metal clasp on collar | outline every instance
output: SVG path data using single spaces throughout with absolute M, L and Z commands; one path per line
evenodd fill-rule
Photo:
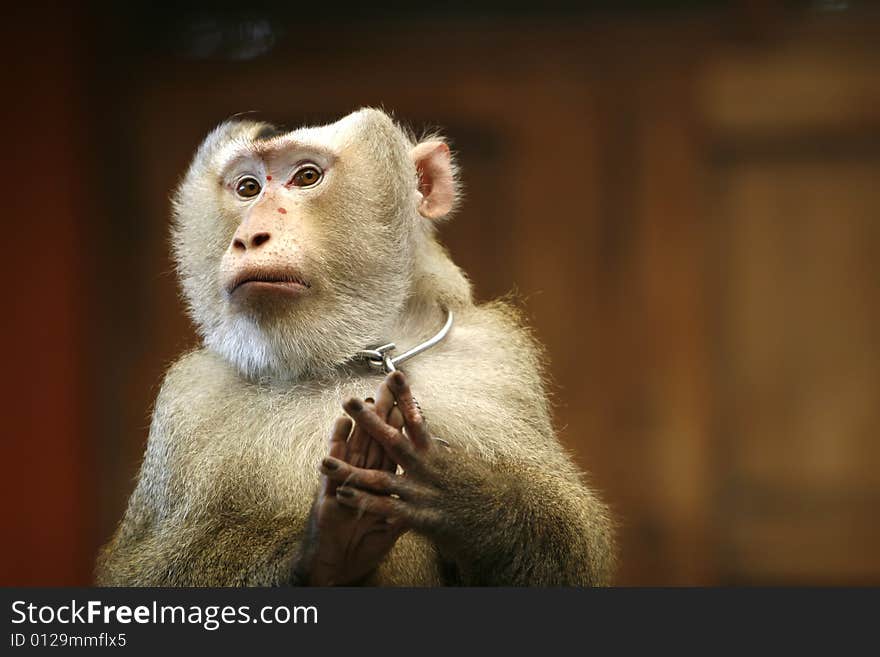
M 393 343 L 386 344 L 373 349 L 362 350 L 357 353 L 357 357 L 363 360 L 374 370 L 387 374 L 396 371 L 402 363 L 434 346 L 446 337 L 453 324 L 453 312 L 447 309 L 447 318 L 445 323 L 438 333 L 426 341 L 393 358 L 390 354 L 397 346 Z
M 373 349 L 362 350 L 358 352 L 358 357 L 362 359 L 373 369 L 379 372 L 389 373 L 397 370 L 394 360 L 389 354 L 397 347 L 393 342 Z

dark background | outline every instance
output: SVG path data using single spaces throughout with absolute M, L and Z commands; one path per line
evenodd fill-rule
M 3 14 L 6 138 L 13 146 L 3 159 L 5 212 L 1 262 L 5 290 L 2 464 L 4 539 L 0 545 L 0 584 L 88 585 L 97 547 L 110 536 L 132 488 L 162 371 L 196 339 L 179 301 L 168 246 L 169 196 L 201 138 L 222 119 L 243 110 L 290 127 L 333 120 L 363 105 L 382 106 L 415 128 L 442 126 L 460 155 L 467 201 L 441 234 L 483 300 L 515 290 L 549 353 L 560 438 L 614 508 L 622 527 L 619 584 L 880 584 L 880 446 L 877 428 L 880 414 L 880 12 L 872 2 L 742 2 L 538 3 L 522 9 L 474 2 L 463 6 L 341 9 L 324 3 L 166 5 L 142 2 L 108 5 L 27 3 Z

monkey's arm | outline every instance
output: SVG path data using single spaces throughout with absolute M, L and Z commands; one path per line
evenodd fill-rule
M 188 526 L 172 524 L 141 528 L 131 531 L 132 520 L 126 517 L 114 536 L 99 557 L 96 572 L 96 584 L 100 586 L 270 586 L 289 583 L 298 543 L 290 530 L 290 523 L 277 519 L 225 519 L 214 523 L 196 522 Z
M 138 481 L 120 526 L 97 560 L 96 579 L 100 585 L 213 586 L 357 583 L 378 564 L 392 546 L 398 534 L 379 530 L 394 529 L 381 518 L 362 517 L 322 494 L 336 489 L 325 482 L 310 513 L 302 507 L 280 511 L 263 503 L 259 492 L 253 493 L 253 486 L 243 488 L 229 471 L 218 465 L 211 438 L 197 438 L 201 427 L 224 422 L 223 414 L 214 417 L 198 410 L 205 407 L 223 408 L 214 391 L 190 384 L 194 380 L 217 380 L 196 367 L 203 361 L 191 355 L 180 360 L 169 371 L 158 397 Z M 331 454 L 367 467 L 397 468 L 395 463 L 383 464 L 384 450 L 357 430 L 350 445 L 346 442 L 352 422 L 341 420 L 330 435 Z M 376 408 L 387 418 L 395 399 L 388 390 L 386 399 L 379 399 Z M 388 420 L 398 427 L 404 426 L 399 413 Z M 305 489 L 302 498 L 308 500 L 312 492 Z M 346 558 L 335 558 L 341 550 Z M 324 564 L 314 573 L 316 563 Z
M 609 583 L 613 562 L 612 531 L 606 508 L 578 478 L 573 467 L 558 448 L 554 454 L 544 441 L 543 454 L 534 454 L 529 458 L 499 457 L 490 461 L 458 450 L 447 451 L 430 438 L 404 377 L 398 373 L 389 377 L 405 419 L 408 437 L 388 426 L 357 400 L 350 400 L 345 409 L 379 441 L 407 471 L 401 476 L 356 468 L 327 459 L 334 468 L 325 468 L 325 473 L 346 483 L 337 490 L 340 502 L 362 510 L 402 519 L 414 529 L 434 540 L 443 556 L 456 565 L 458 583 L 493 585 L 600 585 Z
M 457 565 L 459 583 L 469 585 L 560 586 L 593 586 L 610 584 L 613 567 L 612 535 L 607 512 L 603 504 L 582 484 L 543 467 L 509 461 L 483 462 L 472 460 L 463 463 L 452 458 L 447 479 L 455 488 L 448 496 L 448 521 L 435 532 L 441 553 Z
M 222 480 L 206 484 L 209 494 L 197 494 L 196 480 L 206 467 L 192 438 L 189 419 L 196 402 L 189 396 L 192 386 L 182 386 L 180 372 L 186 364 L 179 362 L 168 373 L 158 397 L 152 419 L 149 437 L 137 484 L 118 529 L 98 557 L 95 575 L 97 584 L 107 586 L 203 586 L 274 585 L 287 583 L 300 547 L 303 531 L 303 519 L 260 512 L 251 508 L 236 508 L 235 496 L 224 495 Z
M 341 481 L 349 480 L 340 493 L 342 503 L 370 512 L 403 518 L 406 523 L 435 541 L 442 556 L 457 567 L 456 583 L 467 585 L 528 586 L 588 586 L 609 584 L 613 568 L 613 538 L 608 514 L 603 504 L 580 482 L 545 468 L 525 463 L 502 460 L 490 462 L 450 453 L 432 457 L 429 467 L 434 485 L 418 487 L 390 481 L 374 484 L 360 480 L 367 472 L 343 467 L 337 472 Z M 385 491 L 395 493 L 399 499 L 384 496 Z
M 161 481 L 151 476 L 155 447 L 153 442 L 148 449 L 138 485 L 131 498 L 126 512 L 115 534 L 99 555 L 96 570 L 96 584 L 103 586 L 268 586 L 289 583 L 301 543 L 296 519 L 285 517 L 257 517 L 214 508 L 185 512 L 182 505 L 169 500 L 161 487 Z
M 157 401 L 157 407 L 153 415 L 150 432 L 136 487 L 130 498 L 123 518 L 110 541 L 103 547 L 98 556 L 95 574 L 96 584 L 100 586 L 152 586 L 173 585 L 172 544 L 166 537 L 174 536 L 167 523 L 162 521 L 163 509 L 168 500 L 167 476 L 163 474 L 164 463 L 163 452 L 167 451 L 167 433 L 160 413 L 161 403 Z

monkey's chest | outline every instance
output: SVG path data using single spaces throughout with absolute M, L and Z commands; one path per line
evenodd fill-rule
M 206 507 L 222 508 L 226 513 L 253 516 L 284 516 L 304 524 L 319 482 L 318 466 L 326 450 L 327 432 L 322 423 L 311 421 L 282 412 L 257 414 L 251 407 L 246 414 L 251 421 L 245 421 L 242 417 L 230 416 L 225 422 L 216 420 L 203 424 L 196 437 L 198 448 L 181 474 L 181 484 L 204 502 Z
M 332 402 L 297 403 L 288 405 L 259 403 L 243 404 L 222 414 L 213 414 L 198 423 L 192 437 L 197 448 L 183 470 L 176 474 L 182 479 L 177 483 L 192 492 L 190 508 L 203 509 L 219 539 L 224 532 L 235 532 L 245 542 L 239 548 L 264 562 L 268 553 L 283 555 L 275 548 L 302 537 L 320 481 L 319 464 L 327 452 L 329 433 L 335 418 L 342 414 L 336 411 L 338 396 L 334 394 Z M 436 585 L 441 583 L 435 547 L 427 539 L 410 533 L 401 537 L 375 574 L 374 583 L 381 585 Z

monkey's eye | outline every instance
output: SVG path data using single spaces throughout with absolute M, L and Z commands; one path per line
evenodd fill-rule
M 239 197 L 246 198 L 251 198 L 259 194 L 261 190 L 261 185 L 254 177 L 245 177 L 239 181 L 236 188 L 236 192 Z
M 293 186 L 302 187 L 307 187 L 315 185 L 322 179 L 323 173 L 316 165 L 309 164 L 301 168 L 294 173 L 291 183 Z

